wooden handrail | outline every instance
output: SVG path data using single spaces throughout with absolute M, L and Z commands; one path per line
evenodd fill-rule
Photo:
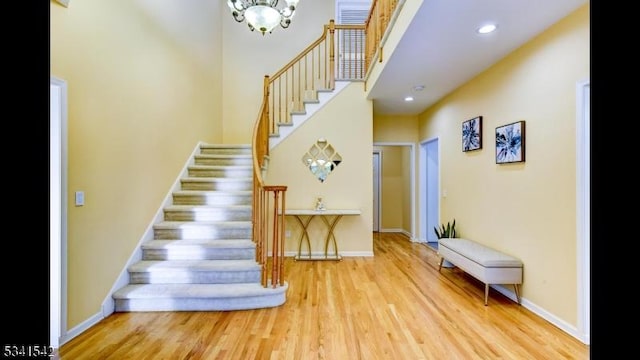
M 310 45 L 306 48 L 293 59 L 274 74 L 271 78 L 274 79 L 279 77 L 295 64 L 300 61 L 303 57 L 320 44 L 326 37 L 328 26 L 324 24 L 324 29 L 322 35 Z

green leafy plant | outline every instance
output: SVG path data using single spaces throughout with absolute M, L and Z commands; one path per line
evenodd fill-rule
M 455 219 L 453 219 L 453 223 L 447 222 L 446 227 L 443 223 L 439 228 L 434 226 L 434 230 L 438 238 L 438 239 L 443 238 L 455 238 L 456 236 L 455 224 L 456 225 Z

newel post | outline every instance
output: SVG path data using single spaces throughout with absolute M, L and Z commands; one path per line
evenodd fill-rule
M 331 18 L 329 25 L 329 87 L 331 90 L 335 89 L 335 44 L 334 40 L 335 26 L 335 21 Z

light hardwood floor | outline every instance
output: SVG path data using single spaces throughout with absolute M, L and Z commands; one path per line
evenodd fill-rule
M 434 250 L 398 234 L 374 233 L 374 257 L 347 257 L 340 261 L 296 261 L 288 257 L 285 262 L 286 280 L 289 284 L 286 304 L 276 308 L 228 312 L 176 312 L 114 313 L 61 347 L 57 356 L 61 359 L 305 359 L 438 359 L 589 359 L 589 347 L 533 313 L 492 289 L 488 306 L 484 306 L 484 285 L 455 268 L 438 270 L 438 257 Z

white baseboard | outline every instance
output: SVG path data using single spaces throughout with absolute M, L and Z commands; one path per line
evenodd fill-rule
M 410 232 L 400 228 L 388 228 L 386 229 L 380 229 L 379 232 L 384 233 L 401 233 L 406 236 L 413 242 L 421 242 L 416 238 Z
M 99 322 L 104 319 L 102 312 L 100 312 L 95 314 L 89 318 L 63 334 L 60 337 L 60 347 L 72 339 L 79 335 Z

